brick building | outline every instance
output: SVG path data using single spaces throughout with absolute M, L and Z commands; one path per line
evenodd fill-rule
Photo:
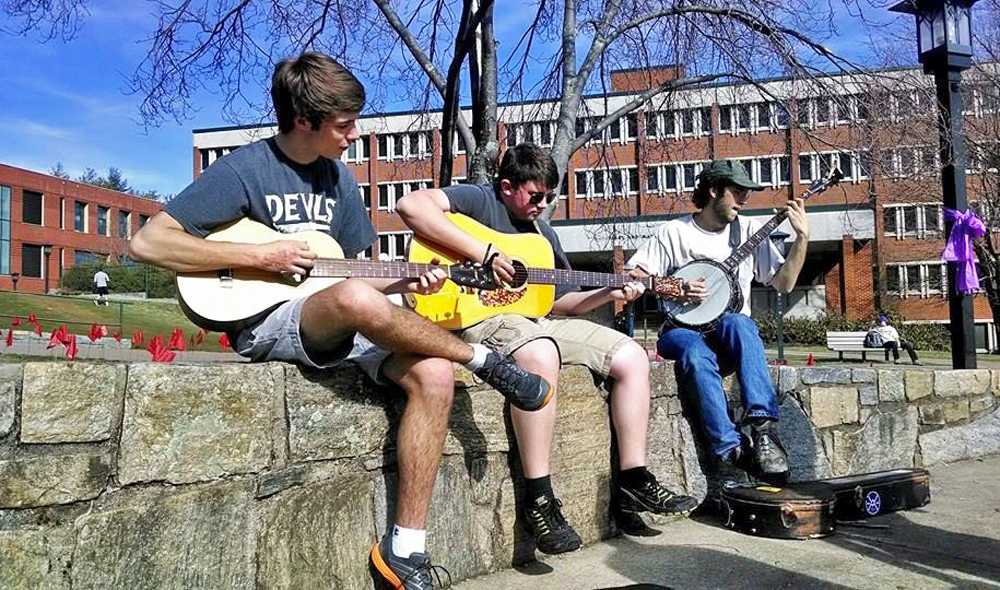
M 811 230 L 809 255 L 797 288 L 789 298 L 789 314 L 804 316 L 827 310 L 853 318 L 869 317 L 880 300 L 882 309 L 895 308 L 910 322 L 948 323 L 946 271 L 939 258 L 944 245 L 939 178 L 916 179 L 910 171 L 927 162 L 936 169 L 937 139 L 931 128 L 918 140 L 881 131 L 873 139 L 867 124 L 873 116 L 864 81 L 834 76 L 831 94 L 821 94 L 790 79 L 765 80 L 757 85 L 709 84 L 680 90 L 616 121 L 571 157 L 552 222 L 572 262 L 582 268 L 610 270 L 615 249 L 627 254 L 662 221 L 693 210 L 689 198 L 702 165 L 713 158 L 741 158 L 753 177 L 769 189 L 756 193 L 740 215 L 767 219 L 788 198 L 837 165 L 847 174 L 840 186 L 810 200 L 808 207 Z M 372 255 L 402 258 L 409 233 L 394 211 L 396 200 L 414 188 L 435 185 L 440 158 L 439 112 L 410 112 L 365 116 L 358 122 L 362 136 L 342 157 L 355 174 L 380 239 Z M 641 91 L 684 74 L 680 66 L 650 70 L 622 70 L 611 73 L 612 94 L 587 98 L 577 124 L 578 135 L 634 98 Z M 538 101 L 500 105 L 499 138 L 503 146 L 525 141 L 551 146 L 559 104 Z M 238 126 L 194 130 L 193 169 L 194 177 L 222 155 L 246 143 L 276 133 L 275 127 Z M 907 123 L 921 107 L 919 92 L 903 84 L 874 103 L 892 127 Z M 985 295 L 974 298 L 978 347 L 997 348 Z M 1000 97 L 975 89 L 970 93 L 968 117 L 985 117 L 1000 113 Z M 754 292 L 754 313 L 769 313 L 775 295 L 762 287 Z M 465 153 L 457 147 L 454 170 L 458 182 L 465 173 Z M 913 71 L 883 72 L 884 79 L 915 77 Z M 787 223 L 778 229 L 786 242 L 795 239 Z M 644 312 L 654 314 L 653 301 L 645 301 Z
M 13 278 L 17 278 L 17 290 L 38 293 L 57 288 L 64 270 L 78 264 L 111 257 L 124 258 L 128 238 L 152 216 L 162 208 L 161 204 L 152 200 L 6 165 L 0 164 L 0 289 L 9 290 L 14 288 Z

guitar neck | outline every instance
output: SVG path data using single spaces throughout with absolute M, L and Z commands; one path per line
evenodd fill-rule
M 351 259 L 317 258 L 310 273 L 310 277 L 401 278 L 416 278 L 433 268 L 441 269 L 450 276 L 450 267 L 442 265 L 434 265 L 426 263 L 412 263 L 404 261 L 390 261 L 386 262 L 369 260 Z
M 643 282 L 647 288 L 652 288 L 652 276 L 639 280 L 624 274 L 613 274 L 596 272 L 538 268 L 527 268 L 528 275 L 527 282 L 535 284 L 565 285 L 622 288 L 628 282 Z

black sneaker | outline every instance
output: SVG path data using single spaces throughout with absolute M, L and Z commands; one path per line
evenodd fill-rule
M 541 409 L 550 401 L 553 391 L 549 383 L 538 375 L 528 372 L 516 365 L 512 358 L 504 356 L 495 351 L 491 351 L 487 356 L 483 366 L 476 370 L 474 374 L 493 387 L 503 395 L 511 404 L 520 409 L 528 411 L 535 411 Z
M 639 487 L 620 486 L 616 495 L 618 500 L 618 508 L 624 513 L 652 512 L 657 514 L 672 515 L 686 515 L 699 505 L 696 500 L 689 496 L 676 494 L 660 484 L 653 475 L 649 473 L 649 478 Z
M 769 481 L 780 482 L 787 480 L 789 468 L 787 454 L 772 427 L 774 422 L 770 420 L 756 421 L 751 423 L 751 439 L 753 450 L 753 463 L 762 478 Z
M 401 558 L 393 554 L 391 550 L 391 536 L 388 534 L 383 537 L 382 542 L 374 544 L 370 552 L 370 571 L 377 588 L 385 590 L 431 590 L 435 588 L 449 588 L 451 584 L 450 574 L 444 567 L 431 565 L 430 555 L 423 553 L 413 553 L 407 558 Z M 443 585 L 438 570 L 443 571 L 447 579 L 447 583 Z
M 582 540 L 568 523 L 561 511 L 562 504 L 560 500 L 550 496 L 544 495 L 535 499 L 533 503 L 525 510 L 524 517 L 527 530 L 533 535 L 537 547 L 541 552 L 552 555 L 576 550 L 582 546 Z
M 733 449 L 722 456 L 716 456 L 710 471 L 706 474 L 707 486 L 706 505 L 710 508 L 718 509 L 722 490 L 728 487 L 751 485 L 757 483 L 755 479 L 749 473 L 751 467 L 749 457 L 741 446 Z

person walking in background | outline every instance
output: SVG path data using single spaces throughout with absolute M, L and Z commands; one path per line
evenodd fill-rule
M 109 282 L 109 275 L 100 267 L 95 273 L 93 277 L 93 284 L 98 297 L 95 301 L 95 305 L 101 305 L 108 306 L 109 304 L 107 297 L 109 290 L 108 286 Z
M 891 324 L 888 316 L 880 313 L 877 327 L 873 328 L 873 331 L 878 332 L 882 338 L 883 342 L 883 347 L 891 352 L 893 356 L 894 363 L 898 363 L 900 358 L 899 349 L 902 348 L 907 352 L 913 365 L 920 365 L 915 349 L 912 343 L 901 339 L 899 333 Z

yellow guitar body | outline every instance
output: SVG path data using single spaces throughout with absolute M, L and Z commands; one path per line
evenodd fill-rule
M 473 290 L 462 287 L 448 280 L 440 291 L 431 295 L 408 295 L 408 300 L 417 313 L 450 330 L 464 329 L 498 314 L 514 314 L 532 318 L 544 317 L 551 311 L 555 296 L 555 286 L 529 283 L 518 289 L 500 289 L 495 291 Z M 550 243 L 540 234 L 508 234 L 495 231 L 464 215 L 448 212 L 447 217 L 466 233 L 484 242 L 492 243 L 495 249 L 529 268 L 554 268 L 554 255 Z M 463 262 L 444 246 L 415 239 L 410 243 L 409 262 L 429 263 L 435 258 L 445 265 Z

